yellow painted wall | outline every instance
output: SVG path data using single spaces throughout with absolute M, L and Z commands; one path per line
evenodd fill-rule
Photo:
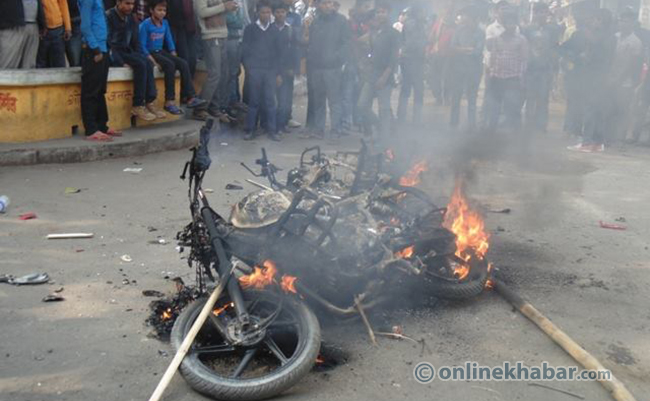
M 70 137 L 73 132 L 73 127 L 77 126 L 80 135 L 84 131 L 81 119 L 81 85 L 77 83 L 30 86 L 0 86 L 0 142 L 29 142 Z M 133 90 L 133 83 L 129 81 L 113 81 L 108 83 L 106 98 L 109 111 L 109 126 L 118 129 L 125 129 L 131 127 L 131 114 Z M 158 94 L 156 104 L 162 109 L 164 102 L 164 78 L 157 78 L 156 83 Z M 180 117 L 168 114 L 168 118 L 147 122 L 138 119 L 137 125 L 141 126 L 176 120 Z M 180 93 L 180 79 L 176 78 L 176 85 L 177 100 Z

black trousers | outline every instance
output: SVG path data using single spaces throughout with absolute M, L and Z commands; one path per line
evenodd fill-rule
M 191 76 L 194 77 L 196 69 L 197 59 L 197 49 L 196 42 L 197 44 L 196 34 L 188 32 L 184 29 L 172 28 L 172 32 L 175 42 L 178 56 L 186 61 L 187 61 L 190 71 Z
M 187 99 L 195 97 L 195 92 L 192 81 L 189 66 L 187 62 L 181 58 L 173 55 L 164 50 L 155 53 L 151 53 L 156 62 L 162 67 L 165 77 L 165 100 L 175 100 L 175 72 L 178 70 L 181 76 L 181 99 Z
M 133 71 L 133 83 L 134 89 L 133 106 L 143 106 L 154 101 L 157 97 L 157 93 L 154 76 L 153 68 L 153 64 L 147 57 L 140 53 L 130 52 L 132 53 L 120 53 L 121 56 L 125 63 L 131 67 Z
M 82 53 L 81 103 L 81 112 L 86 135 L 89 136 L 98 131 L 106 132 L 108 129 L 108 111 L 105 97 L 109 68 L 109 58 L 107 53 L 104 53 L 101 61 L 94 62 L 94 53 L 85 48 Z

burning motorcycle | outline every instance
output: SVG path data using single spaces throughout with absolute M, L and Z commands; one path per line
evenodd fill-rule
M 280 393 L 297 383 L 314 366 L 320 347 L 320 325 L 311 309 L 321 309 L 340 316 L 353 315 L 416 291 L 449 298 L 465 298 L 481 293 L 488 279 L 488 266 L 483 256 L 487 249 L 468 247 L 459 252 L 458 236 L 443 226 L 448 211 L 434 205 L 423 192 L 401 185 L 387 175 L 373 173 L 366 162 L 368 154 L 358 153 L 356 166 L 346 165 L 353 173 L 349 180 L 336 180 L 330 169 L 334 162 L 321 156 L 320 149 L 311 149 L 317 154 L 307 163 L 303 153 L 300 167 L 291 171 L 285 184 L 280 184 L 274 176 L 279 170 L 269 162 L 265 152 L 258 162 L 271 185 L 242 199 L 227 220 L 211 207 L 201 186 L 210 164 L 208 146 L 211 123 L 201 129 L 201 144 L 193 150 L 192 160 L 186 164 L 181 178 L 189 178 L 189 196 L 192 221 L 178 236 L 181 246 L 190 248 L 188 262 L 196 268 L 197 287 L 199 294 L 206 294 L 209 287 L 225 280 L 226 290 L 217 301 L 181 366 L 181 373 L 195 390 L 218 399 L 235 400 L 264 399 Z M 178 348 L 207 301 L 200 297 L 184 310 L 175 321 L 171 336 L 173 347 Z

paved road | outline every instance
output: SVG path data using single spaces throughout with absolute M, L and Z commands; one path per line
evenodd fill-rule
M 47 271 L 56 284 L 31 287 L 0 286 L 0 315 L 2 339 L 0 343 L 0 392 L 2 400 L 142 400 L 148 397 L 171 358 L 160 356 L 158 350 L 170 350 L 169 345 L 148 337 L 144 324 L 150 299 L 141 295 L 142 289 L 173 290 L 165 275 L 180 276 L 191 282 L 193 273 L 170 245 L 149 245 L 158 235 L 170 241 L 187 220 L 186 187 L 178 178 L 188 151 L 175 152 L 82 164 L 20 167 L 0 169 L 0 191 L 13 199 L 10 212 L 0 216 L 0 273 L 17 274 Z M 432 162 L 422 186 L 441 204 L 445 204 L 453 186 L 454 175 L 460 168 L 469 174 L 469 195 L 481 210 L 511 208 L 512 214 L 486 214 L 487 226 L 492 235 L 490 257 L 517 289 L 624 381 L 640 400 L 650 391 L 649 295 L 650 277 L 650 215 L 647 208 L 650 197 L 647 149 L 633 149 L 600 155 L 567 154 L 560 136 L 526 140 L 504 137 L 470 138 L 432 129 L 416 135 L 404 128 L 395 147 L 398 153 L 414 159 L 425 153 Z M 573 361 L 498 296 L 490 292 L 464 303 L 436 303 L 427 308 L 386 312 L 371 317 L 379 328 L 400 324 L 408 336 L 425 339 L 429 349 L 424 352 L 410 343 L 381 339 L 377 349 L 369 345 L 363 326 L 357 322 L 326 326 L 325 342 L 345 350 L 345 363 L 330 372 L 314 372 L 280 399 L 294 400 L 373 399 L 568 400 L 572 397 L 519 382 L 434 382 L 426 386 L 415 383 L 411 370 L 420 360 L 436 365 L 459 365 L 469 360 L 485 366 L 520 361 L 533 366 L 545 361 L 557 366 L 573 365 Z M 217 208 L 225 212 L 244 192 L 222 190 L 228 182 L 248 178 L 238 162 L 254 160 L 263 144 L 280 166 L 289 167 L 309 141 L 293 140 L 277 144 L 264 140 L 248 143 L 230 138 L 214 139 L 212 150 L 217 157 L 205 183 Z M 608 394 L 596 383 L 554 382 L 550 385 L 577 393 L 589 400 L 608 400 Z M 203 400 L 177 376 L 166 400 Z M 90 240 L 46 241 L 46 233 L 69 232 L 95 232 Z M 58 287 L 64 287 L 65 302 L 44 304 L 40 299 Z M 598 220 L 613 222 L 624 216 L 628 231 L 599 229 Z M 325 147 L 330 150 L 356 147 L 356 138 Z M 37 212 L 37 220 L 18 221 L 19 213 Z M 81 193 L 64 195 L 65 187 L 82 188 Z M 140 174 L 123 173 L 125 167 L 143 168 Z M 127 264 L 119 258 L 126 253 L 134 260 Z

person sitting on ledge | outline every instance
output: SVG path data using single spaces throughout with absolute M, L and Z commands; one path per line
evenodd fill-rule
M 178 115 L 184 112 L 175 105 L 175 71 L 179 71 L 181 75 L 181 103 L 186 102 L 187 108 L 194 108 L 205 104 L 205 100 L 196 97 L 188 63 L 184 60 L 177 56 L 175 45 L 168 22 L 165 18 L 167 7 L 166 0 L 151 0 L 150 5 L 151 17 L 140 23 L 139 34 L 142 53 L 165 74 L 165 104 L 164 108 L 168 113 Z
M 153 70 L 153 64 L 140 50 L 140 42 L 138 36 L 138 23 L 133 14 L 135 0 L 117 0 L 116 6 L 106 12 L 109 34 L 109 44 L 113 66 L 122 67 L 130 66 L 133 70 L 133 81 L 134 89 L 132 115 L 146 121 L 151 121 L 157 118 L 165 118 L 166 114 L 155 107 L 154 102 L 157 96 Z

